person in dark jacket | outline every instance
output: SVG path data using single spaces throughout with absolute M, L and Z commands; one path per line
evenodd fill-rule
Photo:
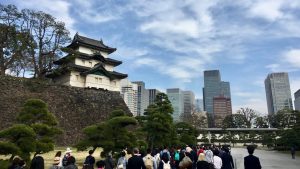
M 220 169 L 233 169 L 234 167 L 233 159 L 231 155 L 230 154 L 229 149 L 228 147 L 224 147 L 223 149 L 224 151 L 221 157 L 222 161 L 222 168 Z
M 89 154 L 86 158 L 83 165 L 84 167 L 82 168 L 89 169 L 94 169 L 95 160 L 96 159 L 92 156 L 94 152 L 93 150 L 89 150 Z
M 71 156 L 68 158 L 67 165 L 67 166 L 63 168 L 66 169 L 78 169 L 77 165 L 76 164 L 75 165 L 76 161 L 75 157 Z
M 9 169 L 21 169 L 20 162 L 21 162 L 21 158 L 17 156 L 15 157 L 14 158 L 11 165 L 7 168 Z
M 205 162 L 205 154 L 204 153 L 200 153 L 198 159 L 197 163 L 196 164 L 197 167 L 195 168 L 200 169 L 209 169 L 209 164 L 206 160 Z
M 244 165 L 245 169 L 260 169 L 262 168 L 260 162 L 259 158 L 253 155 L 255 148 L 254 146 L 248 146 L 247 148 L 249 155 L 245 157 L 244 158 Z
M 115 163 L 113 157 L 112 159 L 112 155 L 110 152 L 106 157 L 104 161 L 105 161 L 105 169 L 114 169 L 115 165 L 114 166 Z
M 43 157 L 39 156 L 36 156 L 32 159 L 30 169 L 44 169 L 44 161 Z
M 144 162 L 142 158 L 139 154 L 139 152 L 138 148 L 134 148 L 133 151 L 134 155 L 130 158 L 128 159 L 128 163 L 126 168 L 129 169 L 146 169 Z

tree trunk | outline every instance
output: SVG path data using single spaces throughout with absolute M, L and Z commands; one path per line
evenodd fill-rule
M 1 48 L 0 53 L 0 76 L 4 76 L 5 75 L 6 67 L 5 69 L 4 58 L 3 54 L 4 56 L 3 49 L 4 48 Z

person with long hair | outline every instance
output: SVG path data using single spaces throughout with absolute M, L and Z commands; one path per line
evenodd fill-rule
M 169 156 L 166 152 L 162 154 L 161 161 L 159 164 L 159 165 L 158 169 L 171 169 L 171 167 L 169 159 Z
M 205 158 L 205 154 L 204 153 L 200 153 L 198 157 L 198 160 L 196 164 L 197 165 L 197 169 L 209 169 L 209 164 L 206 160 Z

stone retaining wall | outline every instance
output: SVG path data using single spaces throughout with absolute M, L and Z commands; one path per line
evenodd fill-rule
M 122 109 L 127 113 L 131 113 L 118 92 L 114 92 L 102 90 L 81 88 L 54 85 L 49 82 L 35 79 L 18 78 L 14 77 L 6 76 L 0 78 L 0 129 L 2 129 L 10 126 L 16 122 L 16 117 L 26 100 L 32 98 L 41 99 L 47 103 L 50 111 L 55 114 L 59 122 L 59 127 L 64 130 L 64 134 L 63 134 L 57 138 L 57 145 L 63 145 L 70 146 L 76 144 L 82 137 L 82 129 L 87 126 L 103 121 L 108 117 L 109 113 L 118 108 Z

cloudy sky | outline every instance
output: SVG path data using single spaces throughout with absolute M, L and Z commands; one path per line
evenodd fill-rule
M 294 0 L 172 0 L 69 0 L 0 0 L 4 4 L 15 4 L 19 9 L 27 8 L 43 11 L 51 14 L 60 20 L 65 22 L 72 36 L 77 32 L 82 35 L 97 39 L 103 39 L 104 43 L 118 49 L 111 57 L 123 61 L 123 65 L 118 66 L 117 71 L 127 73 L 132 81 L 141 80 L 146 83 L 146 88 L 156 88 L 163 91 L 167 88 L 180 88 L 184 90 L 192 90 L 198 98 L 202 98 L 203 76 L 203 70 L 220 69 L 222 81 L 229 81 L 231 85 L 232 101 L 234 111 L 241 107 L 250 107 L 264 114 L 268 111 L 265 97 L 264 80 L 268 73 L 283 71 L 289 73 L 292 95 L 300 86 L 300 0 Z

